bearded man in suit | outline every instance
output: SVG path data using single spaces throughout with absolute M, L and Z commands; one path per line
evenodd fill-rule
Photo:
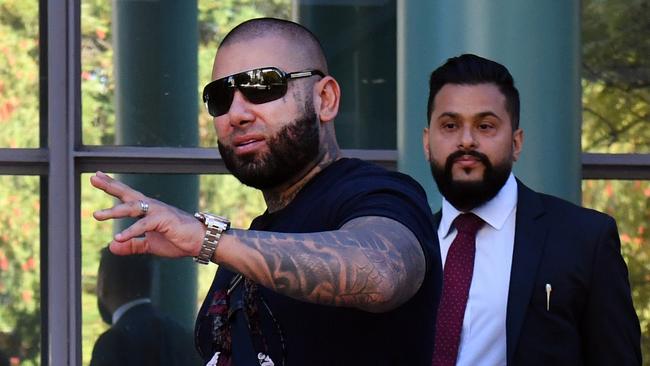
M 512 165 L 519 157 L 523 144 L 523 132 L 519 125 L 519 96 L 511 75 L 502 64 L 475 55 L 467 54 L 450 59 L 431 74 L 427 113 L 428 124 L 423 133 L 424 152 L 443 198 L 441 211 L 434 218 L 444 267 L 443 286 L 436 327 L 433 365 L 641 365 L 639 322 L 632 304 L 627 268 L 620 252 L 620 243 L 614 219 L 602 213 L 580 207 L 555 197 L 532 191 L 511 173 Z M 472 236 L 471 245 L 459 255 L 455 240 L 458 231 L 453 222 L 460 216 L 475 218 L 479 228 Z M 469 258 L 465 276 L 454 269 L 458 258 Z

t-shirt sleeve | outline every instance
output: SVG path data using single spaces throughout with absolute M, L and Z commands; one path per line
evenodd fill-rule
M 339 205 L 336 211 L 338 221 L 340 226 L 353 219 L 366 216 L 377 216 L 389 218 L 399 222 L 411 230 L 420 243 L 424 253 L 428 269 L 431 256 L 434 231 L 431 211 L 424 191 L 418 183 L 408 176 L 398 173 L 388 174 L 371 174 L 350 180 L 338 190 L 340 195 L 336 201 Z

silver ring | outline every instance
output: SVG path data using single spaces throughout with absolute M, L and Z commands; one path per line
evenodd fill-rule
M 145 216 L 149 209 L 149 204 L 145 202 L 142 200 L 139 201 L 140 207 L 141 215 Z

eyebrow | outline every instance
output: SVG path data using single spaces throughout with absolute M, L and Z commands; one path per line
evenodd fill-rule
M 474 119 L 479 118 L 488 117 L 490 116 L 500 120 L 499 116 L 497 116 L 494 112 L 490 111 L 484 111 L 475 114 L 472 116 Z M 437 119 L 439 119 L 445 117 L 449 117 L 453 119 L 458 119 L 460 116 L 460 114 L 455 112 L 444 112 L 440 114 Z
M 497 116 L 494 112 L 490 111 L 485 111 L 477 114 L 474 116 L 481 118 L 485 117 L 489 117 L 490 116 L 495 118 L 499 120 L 500 120 L 499 116 Z

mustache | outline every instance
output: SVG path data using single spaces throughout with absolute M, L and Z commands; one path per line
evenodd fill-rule
M 488 157 L 484 154 L 474 150 L 457 150 L 448 156 L 446 160 L 446 167 L 451 168 L 455 160 L 456 160 L 465 156 L 471 156 L 477 159 L 486 166 L 490 166 L 491 164 Z

